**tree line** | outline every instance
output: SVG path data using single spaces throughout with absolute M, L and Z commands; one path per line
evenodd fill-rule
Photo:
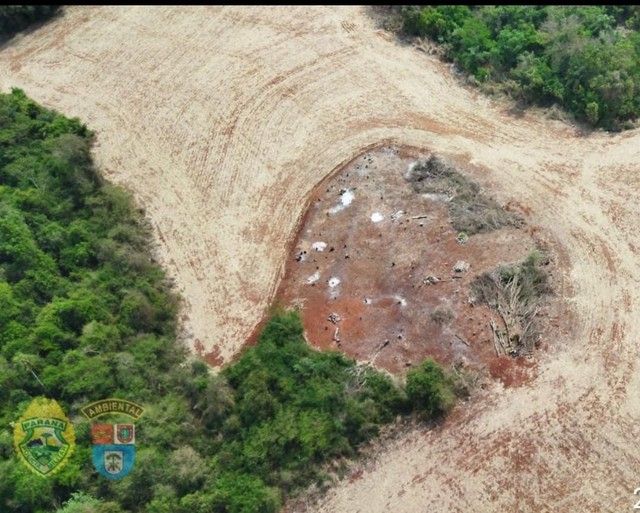
M 47 20 L 55 14 L 61 6 L 57 5 L 0 5 L 0 41 L 11 36 L 35 23 Z
M 547 106 L 557 103 L 591 126 L 615 130 L 631 127 L 631 123 L 640 113 L 640 7 L 631 5 L 621 6 L 604 5 L 598 6 L 442 6 L 405 6 L 402 11 L 403 31 L 410 35 L 428 37 L 440 44 L 446 57 L 478 82 L 496 84 L 513 97 L 527 103 Z

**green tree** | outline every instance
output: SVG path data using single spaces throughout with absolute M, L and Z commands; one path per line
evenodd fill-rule
M 491 33 L 485 22 L 478 18 L 473 17 L 467 19 L 461 27 L 457 29 L 452 33 L 451 40 L 452 49 L 451 54 L 456 63 L 460 64 L 464 70 L 473 75 L 477 74 L 481 66 L 485 65 L 489 59 L 494 48 L 495 44 L 491 37 Z
M 428 359 L 418 368 L 408 372 L 407 377 L 406 391 L 408 397 L 418 414 L 426 418 L 430 418 L 442 415 L 448 412 L 453 405 L 455 398 L 451 387 L 442 369 L 437 363 L 432 360 Z
M 525 24 L 523 23 L 514 28 L 508 27 L 503 28 L 498 34 L 495 39 L 496 43 L 493 49 L 492 56 L 496 63 L 497 67 L 504 70 L 509 70 L 516 66 L 518 61 L 518 57 L 527 51 L 535 51 L 542 47 L 538 32 L 532 24 Z
M 75 492 L 71 494 L 71 498 L 64 503 L 62 509 L 58 510 L 58 513 L 122 513 L 122 509 L 116 504 L 112 502 L 105 502 L 90 495 L 83 492 Z
M 216 480 L 212 493 L 212 513 L 251 513 L 255 512 L 276 513 L 280 507 L 280 497 L 277 490 L 266 486 L 260 479 L 244 474 L 224 474 Z

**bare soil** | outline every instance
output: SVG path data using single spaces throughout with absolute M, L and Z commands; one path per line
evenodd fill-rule
M 536 246 L 534 228 L 505 228 L 487 233 L 472 235 L 463 245 L 457 241 L 458 232 L 451 227 L 448 196 L 416 193 L 409 180 L 409 169 L 429 154 L 410 148 L 382 147 L 360 155 L 318 186 L 287 261 L 287 267 L 277 295 L 279 302 L 300 307 L 307 340 L 315 347 L 340 351 L 351 357 L 394 373 L 402 373 L 430 356 L 445 365 L 457 364 L 468 370 L 500 379 L 508 386 L 521 383 L 526 376 L 533 374 L 534 359 L 497 356 L 488 319 L 501 323 L 499 316 L 481 304 L 471 304 L 470 284 L 478 276 L 502 265 L 523 260 Z M 453 267 L 460 261 L 469 264 L 469 271 L 456 272 Z
M 372 21 L 365 7 L 74 6 L 33 33 L 10 40 L 0 50 L 0 89 L 18 86 L 40 103 L 80 117 L 97 131 L 95 159 L 108 178 L 131 189 L 153 225 L 158 257 L 184 297 L 183 318 L 187 343 L 221 365 L 237 354 L 274 297 L 314 186 L 335 170 L 380 144 L 426 148 L 467 162 L 472 177 L 500 203 L 527 214 L 531 226 L 545 227 L 539 233 L 554 251 L 560 272 L 554 289 L 566 308 L 549 323 L 556 326 L 540 356 L 536 377 L 520 387 L 505 387 L 496 380 L 479 400 L 460 405 L 441 427 L 398 435 L 357 479 L 344 479 L 309 512 L 554 512 L 575 509 L 597 513 L 629 511 L 639 498 L 632 493 L 640 484 L 640 321 L 640 264 L 638 235 L 640 170 L 640 132 L 581 134 L 579 130 L 531 109 L 516 117 L 508 104 L 495 102 L 462 85 L 449 67 L 433 57 L 397 42 Z

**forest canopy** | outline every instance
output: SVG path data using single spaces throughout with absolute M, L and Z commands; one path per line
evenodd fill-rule
M 4 38 L 9 37 L 35 23 L 43 21 L 50 18 L 57 12 L 60 7 L 59 5 L 0 5 L 0 41 Z
M 441 45 L 445 56 L 479 83 L 497 84 L 511 96 L 526 103 L 548 106 L 557 103 L 583 121 L 593 126 L 611 129 L 630 128 L 629 122 L 640 116 L 640 6 L 597 6 L 451 6 L 405 6 L 402 11 L 403 29 L 406 34 L 430 38 Z

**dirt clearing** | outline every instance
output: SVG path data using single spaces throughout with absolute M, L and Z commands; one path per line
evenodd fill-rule
M 519 384 L 533 367 L 533 358 L 497 358 L 490 325 L 491 318 L 501 324 L 500 317 L 474 298 L 471 286 L 475 279 L 501 265 L 522 260 L 536 248 L 536 228 L 518 229 L 510 225 L 521 225 L 520 220 L 477 191 L 466 176 L 443 159 L 408 148 L 382 147 L 359 156 L 317 187 L 287 262 L 287 267 L 277 295 L 280 302 L 300 307 L 308 341 L 316 347 L 340 351 L 357 360 L 369 362 L 394 374 L 403 373 L 430 356 L 447 365 L 457 365 L 484 376 L 492 375 L 507 385 Z M 438 160 L 438 169 L 446 170 L 447 178 L 416 176 L 423 171 L 422 163 Z M 452 220 L 469 231 L 469 235 L 453 229 Z M 540 315 L 548 317 L 553 308 L 547 308 Z M 483 223 L 489 220 L 502 219 L 502 223 Z M 478 205 L 491 207 L 478 210 Z
M 389 144 L 413 146 L 466 159 L 473 167 L 473 177 L 500 202 L 527 213 L 533 225 L 542 226 L 566 272 L 557 288 L 573 315 L 559 320 L 556 334 L 540 362 L 537 377 L 526 386 L 505 388 L 496 383 L 478 402 L 458 408 L 441 429 L 399 437 L 359 479 L 345 480 L 309 511 L 327 512 L 506 511 L 556 512 L 571 509 L 598 512 L 630 511 L 637 500 L 632 491 L 640 485 L 640 350 L 640 325 L 635 314 L 640 308 L 637 189 L 640 184 L 640 132 L 581 137 L 571 128 L 529 112 L 517 118 L 507 108 L 458 85 L 449 68 L 428 55 L 394 43 L 388 34 L 376 29 L 363 7 L 65 7 L 65 15 L 27 36 L 13 40 L 0 51 L 0 88 L 21 87 L 38 102 L 81 118 L 97 131 L 96 159 L 109 178 L 132 189 L 153 224 L 159 256 L 185 298 L 184 320 L 190 344 L 222 363 L 238 351 L 274 295 L 295 233 L 315 185 L 331 172 L 376 145 Z

